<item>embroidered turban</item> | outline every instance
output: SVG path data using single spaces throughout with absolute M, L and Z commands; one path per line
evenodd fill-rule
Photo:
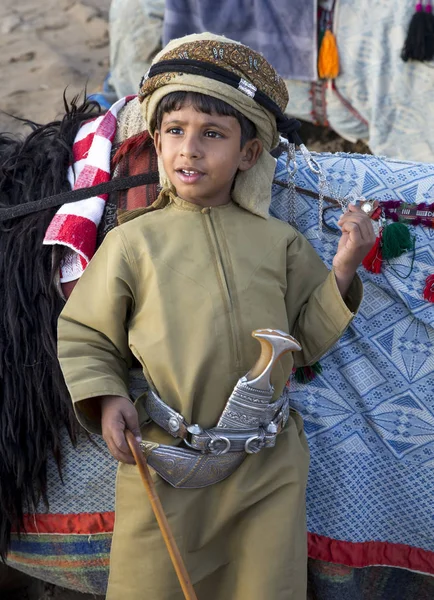
M 158 105 L 164 96 L 176 91 L 196 92 L 212 96 L 228 103 L 255 124 L 258 136 L 265 148 L 256 164 L 251 170 L 237 173 L 232 194 L 233 200 L 251 212 L 267 219 L 271 195 L 271 188 L 276 163 L 269 151 L 279 143 L 279 131 L 290 140 L 298 126 L 298 122 L 285 116 L 284 111 L 288 101 L 288 93 L 283 80 L 263 56 L 244 45 L 224 37 L 208 33 L 191 35 L 172 41 L 156 56 L 149 71 L 142 79 L 139 94 L 143 114 L 152 136 L 155 128 L 155 118 Z M 161 183 L 164 189 L 173 189 L 160 162 Z

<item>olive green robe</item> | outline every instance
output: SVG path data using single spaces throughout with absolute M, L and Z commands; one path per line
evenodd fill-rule
M 290 226 L 274 218 L 264 219 L 247 212 L 234 203 L 205 209 L 177 198 L 165 208 L 137 218 L 109 233 L 73 292 L 59 319 L 59 357 L 79 420 L 91 431 L 100 432 L 100 424 L 91 399 L 104 395 L 128 396 L 128 371 L 133 353 L 162 398 L 189 421 L 208 428 L 215 425 L 238 378 L 248 372 L 260 354 L 260 346 L 250 333 L 258 328 L 276 328 L 291 333 L 300 343 L 303 351 L 284 356 L 272 373 L 276 399 L 281 393 L 294 365 L 313 364 L 337 341 L 353 318 L 362 296 L 361 283 L 356 276 L 344 303 L 332 272 L 330 274 L 308 242 Z M 306 593 L 306 561 L 305 489 L 308 466 L 308 452 L 300 418 L 292 411 L 287 427 L 277 440 L 276 447 L 248 457 L 231 477 L 209 488 L 190 490 L 174 489 L 155 474 L 158 492 L 200 600 L 245 600 L 249 598 L 277 600 L 304 600 Z M 116 493 L 116 520 L 111 558 L 108 600 L 179 600 L 183 597 L 135 466 L 119 465 Z M 144 438 L 168 444 L 179 443 L 154 424 L 141 429 Z

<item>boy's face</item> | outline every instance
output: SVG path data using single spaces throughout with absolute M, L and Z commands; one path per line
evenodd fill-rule
M 178 196 L 185 200 L 201 206 L 216 206 L 229 203 L 232 184 L 238 170 L 247 170 L 255 164 L 262 150 L 262 144 L 258 139 L 250 140 L 240 150 L 241 126 L 235 117 L 198 112 L 191 104 L 185 104 L 181 109 L 164 114 L 160 130 L 154 133 L 155 146 L 168 177 L 175 188 Z

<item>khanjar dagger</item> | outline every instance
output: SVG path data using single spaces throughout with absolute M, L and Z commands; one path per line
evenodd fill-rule
M 261 352 L 257 361 L 247 374 L 239 379 L 227 402 L 216 427 L 204 429 L 198 424 L 189 425 L 182 416 L 162 401 L 154 390 L 150 390 L 144 407 L 151 419 L 175 437 L 181 437 L 189 448 L 164 445 L 143 441 L 141 446 L 150 466 L 174 487 L 187 488 L 200 488 L 216 483 L 230 476 L 245 459 L 247 455 L 259 452 L 263 447 L 274 447 L 277 435 L 285 425 L 289 414 L 289 404 L 287 395 L 283 394 L 275 402 L 271 402 L 274 392 L 270 379 L 273 368 L 285 353 L 302 350 L 300 344 L 290 335 L 275 329 L 262 329 L 253 331 L 252 336 L 261 343 Z

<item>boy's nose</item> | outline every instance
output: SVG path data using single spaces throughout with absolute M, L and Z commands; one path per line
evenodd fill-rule
M 196 137 L 197 136 L 185 136 L 183 143 L 180 150 L 181 151 L 181 155 L 187 158 L 200 158 L 201 154 L 200 144 Z

